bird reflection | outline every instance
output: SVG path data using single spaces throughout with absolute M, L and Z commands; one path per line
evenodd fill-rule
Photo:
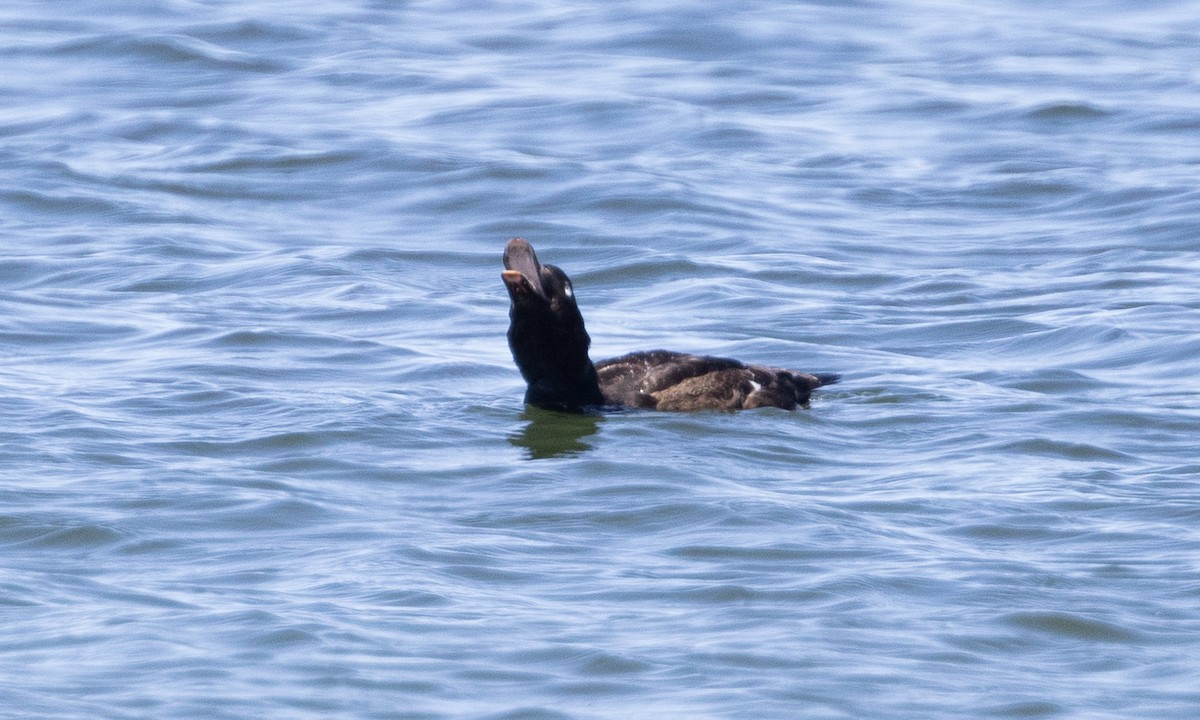
M 509 436 L 510 444 L 527 449 L 529 459 L 540 459 L 578 455 L 591 449 L 591 445 L 583 439 L 596 433 L 603 417 L 598 414 L 560 412 L 528 406 L 520 418 L 527 422 L 521 430 Z

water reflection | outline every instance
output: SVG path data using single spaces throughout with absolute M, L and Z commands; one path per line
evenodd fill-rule
M 597 414 L 586 414 L 566 413 L 527 407 L 521 418 L 527 422 L 521 431 L 510 435 L 509 440 L 513 445 L 526 448 L 529 459 L 537 459 L 572 456 L 590 450 L 592 446 L 582 439 L 596 433 L 604 416 Z

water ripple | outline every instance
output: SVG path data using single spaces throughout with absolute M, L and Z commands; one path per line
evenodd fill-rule
M 1017 2 L 974 6 L 856 2 L 490 7 L 467 1 L 440 3 L 84 5 L 74 18 L 30 2 L 0 9 L 5 74 L 0 187 L 0 428 L 1 662 L 23 673 L 0 679 L 0 697 L 24 717 L 609 717 L 1192 717 L 1196 712 L 1198 498 L 1195 487 L 1197 311 L 1195 95 L 1200 27 L 1184 5 L 1102 5 L 1087 13 Z M 527 408 L 504 338 L 508 301 L 499 278 L 502 243 L 519 234 L 571 274 L 597 357 L 660 346 L 844 375 L 801 412 L 567 415 Z

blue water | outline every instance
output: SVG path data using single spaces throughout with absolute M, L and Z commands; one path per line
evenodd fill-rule
M 15 0 L 0 9 L 0 717 L 23 718 L 914 718 L 1195 718 L 1200 710 L 1200 24 L 1193 2 L 754 1 L 737 3 L 83 1 L 64 4 Z M 504 339 L 508 301 L 498 274 L 504 241 L 519 234 L 571 274 L 599 358 L 658 346 L 845 376 L 801 411 L 572 417 L 528 409 Z

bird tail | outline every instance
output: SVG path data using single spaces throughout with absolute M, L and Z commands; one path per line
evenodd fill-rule
M 841 374 L 825 373 L 815 373 L 813 375 L 818 381 L 814 387 L 820 387 L 837 383 L 841 380 Z

